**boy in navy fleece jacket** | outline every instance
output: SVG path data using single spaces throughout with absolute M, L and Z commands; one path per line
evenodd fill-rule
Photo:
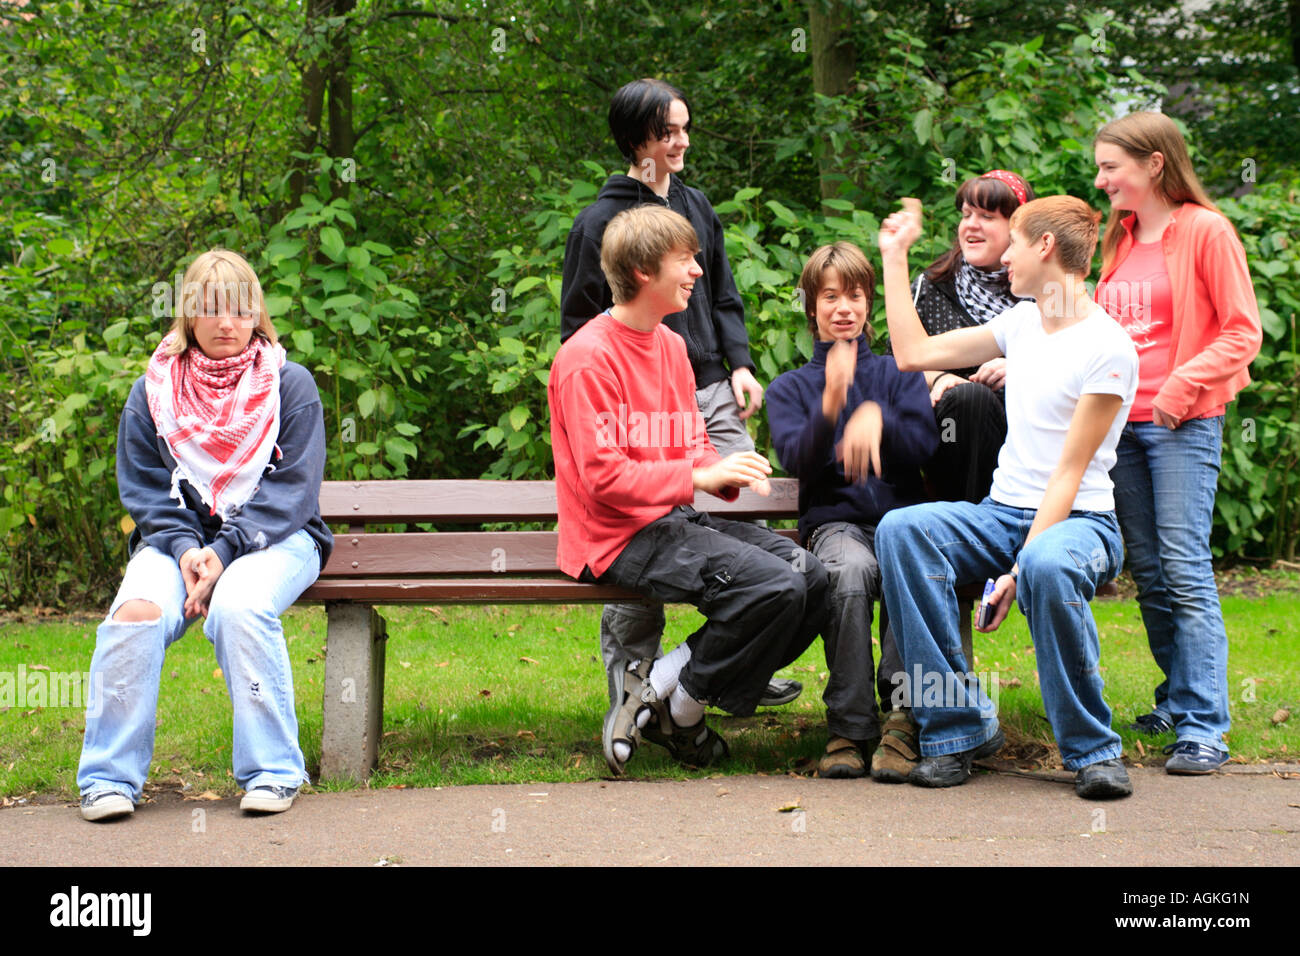
M 862 777 L 880 735 L 870 631 L 873 601 L 880 596 L 880 574 L 873 550 L 874 527 L 887 510 L 924 501 L 919 467 L 936 451 L 938 436 L 924 378 L 919 373 L 901 373 L 892 357 L 872 354 L 865 333 L 875 285 L 875 272 L 862 252 L 851 243 L 841 242 L 817 249 L 806 264 L 799 281 L 809 325 L 817 337 L 813 358 L 803 367 L 780 375 L 767 390 L 772 444 L 783 467 L 799 479 L 799 532 L 804 545 L 824 564 L 831 578 L 831 616 L 822 636 L 830 679 L 824 693 L 830 738 L 818 774 L 827 777 Z M 891 630 L 882 636 L 881 697 L 889 699 L 889 675 L 903 670 Z M 892 782 L 893 774 L 875 775 Z

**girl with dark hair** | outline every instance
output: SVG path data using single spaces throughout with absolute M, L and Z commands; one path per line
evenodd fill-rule
M 924 329 L 931 337 L 959 328 L 980 326 L 1020 301 L 1010 290 L 1007 274 L 1000 261 L 1009 244 L 1009 218 L 1016 208 L 1034 198 L 1033 190 L 1023 178 L 1006 170 L 994 170 L 961 184 L 954 201 L 961 216 L 953 246 L 926 269 L 913 284 L 913 301 Z M 940 433 L 940 447 L 925 470 L 932 494 L 940 500 L 965 500 L 976 504 L 987 495 L 1007 429 L 1003 395 L 1006 365 L 1005 358 L 997 358 L 976 367 L 953 371 L 931 370 L 925 372 Z

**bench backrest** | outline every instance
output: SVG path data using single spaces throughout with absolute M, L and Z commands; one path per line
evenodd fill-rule
M 323 482 L 320 498 L 322 516 L 328 524 L 347 523 L 349 530 L 335 535 L 335 550 L 320 579 L 357 579 L 369 577 L 517 575 L 560 576 L 555 564 L 557 536 L 555 531 L 501 531 L 367 532 L 368 527 L 388 524 L 427 523 L 467 525 L 502 522 L 555 522 L 558 515 L 553 481 L 427 480 L 395 481 Z M 737 520 L 797 518 L 798 482 L 794 479 L 774 479 L 768 498 L 743 489 L 735 502 L 726 502 L 709 494 L 697 494 L 696 508 Z

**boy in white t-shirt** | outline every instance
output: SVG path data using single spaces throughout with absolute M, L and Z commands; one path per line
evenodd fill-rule
M 1027 619 L 1034 644 L 1043 700 L 1067 769 L 1076 771 L 1076 793 L 1090 799 L 1127 796 L 1132 790 L 1103 695 L 1097 630 L 1088 604 L 1099 586 L 1119 573 L 1123 550 L 1108 473 L 1137 383 L 1137 354 L 1124 330 L 1093 302 L 1085 283 L 1096 244 L 1100 215 L 1080 199 L 1055 195 L 1024 204 L 1010 218 L 1011 244 L 1004 255 L 1013 294 L 1035 300 L 1020 303 L 984 325 L 929 337 L 920 323 L 909 293 L 907 250 L 921 232 L 920 202 L 904 199 L 904 210 L 887 217 L 880 234 L 887 316 L 895 357 L 901 370 L 962 368 L 1005 355 L 1008 432 L 988 498 L 979 503 L 941 502 L 892 511 L 879 524 L 876 540 L 886 604 L 906 667 L 904 686 L 921 732 L 922 759 L 907 779 L 920 786 L 945 787 L 965 783 L 973 760 L 994 755 L 1004 742 L 994 707 L 970 670 L 961 648 L 955 588 L 995 578 L 992 619 L 980 631 L 996 630 L 1015 599 Z

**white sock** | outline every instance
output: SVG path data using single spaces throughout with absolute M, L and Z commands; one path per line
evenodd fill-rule
M 632 754 L 632 748 L 623 740 L 613 742 L 613 750 L 617 759 L 625 764 Z
M 690 697 L 679 684 L 673 690 L 669 699 L 670 711 L 674 723 L 681 727 L 690 727 L 700 722 L 704 715 L 705 709 L 705 703 Z
M 691 657 L 690 647 L 686 642 L 682 642 L 669 653 L 655 661 L 649 677 L 650 682 L 659 700 L 664 700 L 677 689 L 680 671 L 689 661 Z

